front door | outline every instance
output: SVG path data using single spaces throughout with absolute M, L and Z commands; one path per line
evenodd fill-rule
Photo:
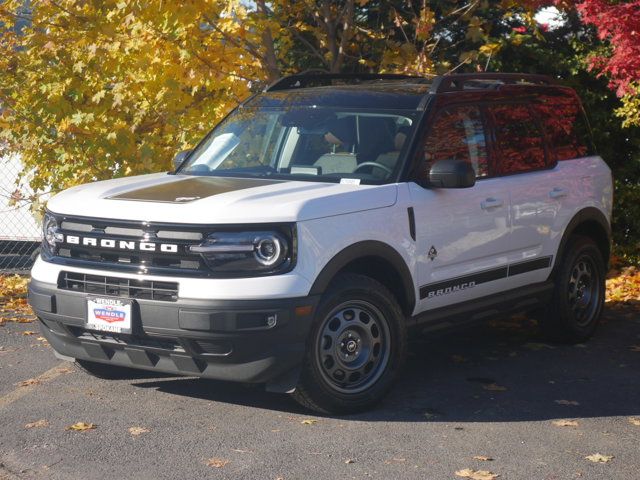
M 510 225 L 509 214 L 510 203 L 509 192 L 503 188 L 501 178 L 490 178 L 491 169 L 488 160 L 484 126 L 480 108 L 474 105 L 461 105 L 447 108 L 437 113 L 423 141 L 421 164 L 417 175 L 425 175 L 433 163 L 447 159 L 461 159 L 470 162 L 476 171 L 477 179 L 475 186 L 461 189 L 424 188 L 411 181 L 409 188 L 416 220 L 417 272 L 420 294 L 418 312 L 429 310 L 486 296 L 509 288 L 507 277 L 507 255 L 509 248 Z

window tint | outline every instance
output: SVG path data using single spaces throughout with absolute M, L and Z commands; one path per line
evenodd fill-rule
M 552 159 L 558 161 L 582 157 L 593 153 L 592 142 L 582 110 L 576 98 L 564 95 L 541 95 L 537 100 L 534 107 L 543 124 L 549 145 Z
M 449 159 L 456 159 L 463 160 L 471 164 L 476 172 L 476 176 L 481 177 L 488 175 L 488 166 L 486 145 L 483 125 L 479 108 L 475 106 L 460 106 L 446 109 L 438 113 L 426 137 L 424 147 L 424 158 L 426 162 L 421 174 L 427 174 L 431 166 L 437 161 Z
M 488 107 L 494 121 L 496 140 L 498 168 L 502 174 L 517 173 L 544 168 L 546 164 L 544 144 L 541 132 L 531 111 L 527 104 L 505 104 Z

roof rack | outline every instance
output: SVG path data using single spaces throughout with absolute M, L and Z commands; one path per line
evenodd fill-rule
M 383 74 L 361 73 L 327 73 L 315 70 L 311 70 L 288 76 L 281 78 L 265 88 L 265 92 L 303 88 L 314 86 L 325 86 L 332 85 L 333 80 L 342 80 L 357 84 L 363 81 L 378 80 L 405 80 L 409 79 L 425 81 L 425 77 L 414 76 L 403 74 Z
M 452 91 L 463 90 L 466 84 L 475 84 L 476 87 L 482 86 L 487 87 L 496 87 L 507 84 L 516 85 L 524 84 L 527 85 L 556 85 L 557 83 L 553 78 L 545 75 L 520 73 L 470 73 L 468 74 L 449 74 L 436 77 L 431 86 L 430 93 L 439 93 Z

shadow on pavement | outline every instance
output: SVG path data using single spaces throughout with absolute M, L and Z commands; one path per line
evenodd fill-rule
M 478 326 L 437 336 L 419 337 L 413 342 L 407 363 L 399 381 L 391 392 L 379 406 L 369 412 L 343 417 L 343 420 L 417 422 L 512 422 L 556 419 L 640 415 L 640 312 L 636 309 L 610 309 L 605 311 L 603 321 L 595 337 L 587 343 L 575 346 L 551 345 L 538 338 L 534 323 L 523 317 Z M 284 412 L 310 414 L 286 395 L 267 393 L 260 387 L 198 379 L 187 378 L 136 383 L 139 388 L 153 388 L 172 394 Z

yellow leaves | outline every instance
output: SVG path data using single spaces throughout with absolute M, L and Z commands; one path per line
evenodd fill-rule
M 588 460 L 595 463 L 609 463 L 614 457 L 615 456 L 603 455 L 599 453 L 596 453 L 585 457 Z
M 42 419 L 34 422 L 28 423 L 24 426 L 25 429 L 40 428 L 46 427 L 49 426 L 49 422 L 46 420 Z
M 640 417 L 630 417 L 628 422 L 635 426 L 640 426 Z
M 615 270 L 609 273 L 610 277 L 606 281 L 606 302 L 609 304 L 640 304 L 640 271 L 637 267 L 631 266 L 619 271 Z
M 303 425 L 314 425 L 319 422 L 317 421 L 319 420 L 311 419 L 306 419 L 299 422 Z
M 79 432 L 96 429 L 97 425 L 90 423 L 82 422 L 78 422 L 66 428 L 66 430 L 75 431 L 79 431 Z
M 143 427 L 135 426 L 134 427 L 130 427 L 128 430 L 131 435 L 135 437 L 136 437 L 149 432 L 149 430 Z
M 496 54 L 501 48 L 502 46 L 501 44 L 497 42 L 492 42 L 494 43 L 487 43 L 483 45 L 479 48 L 479 52 L 484 55 L 487 56 L 492 56 Z
M 105 97 L 106 93 L 106 91 L 104 90 L 100 90 L 92 96 L 92 101 L 97 104 Z
M 556 420 L 552 422 L 554 426 L 563 427 L 576 427 L 578 426 L 578 422 L 574 420 Z
M 217 458 L 211 458 L 205 462 L 207 466 L 209 466 L 215 468 L 222 468 L 231 462 L 229 460 Z
M 27 277 L 16 275 L 12 276 L 0 276 L 0 300 L 4 297 L 11 297 L 13 298 L 26 296 L 29 279 Z
M 493 461 L 493 458 L 488 456 L 480 455 L 475 455 L 477 456 L 473 456 L 472 458 L 479 461 Z
M 478 471 L 471 469 L 466 469 L 455 471 L 455 475 L 459 477 L 466 478 L 473 480 L 494 480 L 500 476 L 489 471 L 483 470 L 478 470 Z

